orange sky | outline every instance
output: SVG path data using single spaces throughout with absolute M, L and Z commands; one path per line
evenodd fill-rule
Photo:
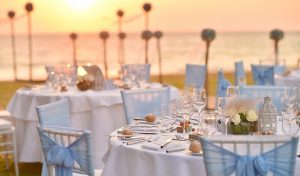
M 300 31 L 300 0 L 152 0 L 153 9 L 150 13 L 150 29 L 156 30 L 157 29 L 170 32 L 197 32 L 206 27 L 210 27 L 220 31 L 269 31 L 274 28 L 280 28 L 285 31 Z M 124 9 L 125 13 L 124 20 L 143 13 L 141 6 L 146 1 L 140 0 L 32 0 L 34 7 L 34 12 L 32 13 L 33 25 L 33 33 L 46 33 L 69 32 L 73 31 L 78 32 L 99 32 L 100 30 L 107 29 L 115 32 L 118 26 L 113 22 L 117 19 L 116 14 L 116 10 L 120 8 Z M 3 19 L 7 19 L 7 10 L 15 10 L 18 16 L 25 13 L 24 6 L 28 0 L 0 0 L 0 34 L 9 34 L 9 24 L 3 23 Z M 140 31 L 144 29 L 144 15 L 138 19 L 129 23 L 124 24 L 123 31 Z M 15 22 L 17 33 L 27 33 L 26 18 L 23 18 Z M 84 7 L 85 4 L 78 4 L 83 1 L 91 1 L 90 6 Z M 76 5 L 80 5 L 81 8 L 76 7 Z

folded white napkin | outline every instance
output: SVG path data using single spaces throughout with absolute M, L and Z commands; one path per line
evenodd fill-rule
M 131 128 L 134 133 L 139 133 L 143 134 L 150 133 L 159 133 L 159 132 L 158 128 L 154 128 L 144 127 L 133 127 L 135 128 Z
M 153 150 L 153 151 L 157 151 L 161 149 L 159 145 L 152 143 L 145 143 L 147 144 L 143 144 L 140 146 L 144 149 Z

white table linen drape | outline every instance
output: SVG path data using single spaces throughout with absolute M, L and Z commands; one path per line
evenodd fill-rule
M 13 115 L 13 119 L 16 129 L 16 133 L 17 143 L 19 162 L 37 162 L 41 161 L 42 155 L 39 138 L 37 132 L 38 117 L 35 108 L 36 106 L 46 104 L 66 97 L 69 100 L 70 104 L 71 121 L 72 127 L 78 128 L 87 129 L 92 131 L 94 156 L 95 156 L 95 164 L 96 168 L 104 168 L 101 159 L 107 148 L 107 142 L 109 138 L 109 134 L 116 129 L 126 125 L 126 120 L 120 92 L 118 89 L 112 90 L 95 91 L 91 90 L 84 92 L 76 90 L 65 92 L 53 92 L 41 89 L 36 89 L 32 90 L 28 89 L 19 89 L 12 98 L 7 106 L 7 110 Z M 171 87 L 171 97 L 173 98 L 178 96 L 178 91 L 175 87 Z

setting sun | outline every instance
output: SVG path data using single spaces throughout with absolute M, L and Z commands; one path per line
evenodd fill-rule
M 83 10 L 90 7 L 91 6 L 92 6 L 95 1 L 96 0 L 68 0 L 69 5 L 76 10 Z

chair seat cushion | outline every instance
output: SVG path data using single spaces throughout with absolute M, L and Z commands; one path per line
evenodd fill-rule
M 9 121 L 2 119 L 0 119 L 0 130 L 10 129 L 12 127 L 12 123 Z
M 103 170 L 97 169 L 94 170 L 95 176 L 101 176 Z M 73 176 L 87 176 L 85 174 L 73 173 Z

